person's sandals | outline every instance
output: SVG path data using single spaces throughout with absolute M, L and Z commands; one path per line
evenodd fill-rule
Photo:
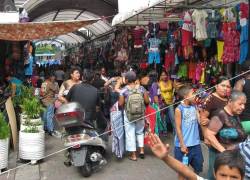
M 144 153 L 140 153 L 139 156 L 142 160 L 143 159 L 145 158 L 145 154 Z
M 137 158 L 135 157 L 129 156 L 128 159 L 132 161 L 137 161 Z

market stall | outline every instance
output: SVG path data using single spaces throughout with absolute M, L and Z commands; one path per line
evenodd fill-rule
M 113 19 L 112 24 L 120 29 L 120 33 L 116 37 L 113 43 L 113 47 L 116 53 L 119 58 L 116 58 L 117 63 L 121 63 L 128 62 L 137 64 L 142 68 L 156 69 L 159 73 L 163 68 L 174 77 L 200 85 L 210 85 L 216 83 L 216 79 L 219 75 L 223 74 L 231 77 L 238 73 L 240 64 L 247 60 L 249 49 L 249 26 L 249 6 L 248 1 L 211 1 L 207 2 L 203 1 L 154 1 L 154 3 L 143 5 L 136 9 L 131 9 L 127 11 L 120 11 Z

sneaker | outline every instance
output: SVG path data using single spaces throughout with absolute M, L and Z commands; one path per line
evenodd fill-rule
M 61 138 L 62 136 L 62 134 L 58 131 L 53 131 L 51 135 L 57 138 Z

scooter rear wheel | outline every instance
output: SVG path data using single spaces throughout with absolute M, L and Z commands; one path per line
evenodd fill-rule
M 80 167 L 80 171 L 82 175 L 82 176 L 86 177 L 90 177 L 92 174 L 92 167 L 90 163 L 87 162 L 84 164 L 85 165 Z

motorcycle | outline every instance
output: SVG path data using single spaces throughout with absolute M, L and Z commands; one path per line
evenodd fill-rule
M 63 136 L 64 142 L 64 146 L 68 148 L 68 157 L 69 161 L 66 165 L 72 165 L 79 168 L 81 174 L 85 177 L 89 177 L 94 171 L 99 169 L 103 167 L 107 162 L 104 156 L 105 152 L 107 148 L 107 140 L 99 135 L 97 131 L 91 123 L 84 119 L 85 114 L 84 110 L 79 103 L 71 102 L 63 105 L 58 108 L 55 115 L 55 119 L 59 127 L 65 128 L 65 135 Z

